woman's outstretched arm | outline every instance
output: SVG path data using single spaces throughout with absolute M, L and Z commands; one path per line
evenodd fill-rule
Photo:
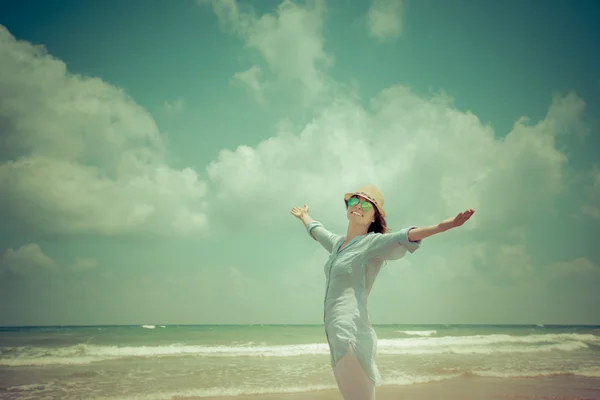
M 366 252 L 367 258 L 380 258 L 386 260 L 394 260 L 402 258 L 407 251 L 413 253 L 420 247 L 422 239 L 433 235 L 462 225 L 473 215 L 474 210 L 470 209 L 461 213 L 455 217 L 449 218 L 434 226 L 424 227 L 411 226 L 392 233 L 378 234 L 372 235 Z
M 310 236 L 317 241 L 330 253 L 332 252 L 335 245 L 340 238 L 328 230 L 319 222 L 311 218 L 308 214 L 308 207 L 306 204 L 302 207 L 293 207 L 290 213 L 302 221 Z
M 456 216 L 447 219 L 434 226 L 423 227 L 419 227 L 411 229 L 408 233 L 408 241 L 415 242 L 421 240 L 425 238 L 448 230 L 463 225 L 475 212 L 472 208 L 460 213 Z

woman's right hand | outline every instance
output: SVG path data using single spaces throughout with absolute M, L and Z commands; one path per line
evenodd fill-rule
M 299 219 L 303 220 L 302 219 L 308 216 L 309 207 L 305 204 L 303 207 L 296 207 L 292 208 L 291 213 L 293 215 Z

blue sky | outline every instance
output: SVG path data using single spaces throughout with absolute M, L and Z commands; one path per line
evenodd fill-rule
M 388 264 L 377 281 L 369 302 L 373 323 L 599 323 L 600 252 L 592 239 L 600 234 L 600 170 L 599 165 L 600 55 L 597 49 L 599 6 L 588 2 L 491 1 L 467 2 L 376 0 L 368 2 L 183 1 L 171 2 L 27 2 L 0 6 L 0 92 L 0 124 L 5 144 L 0 152 L 0 202 L 4 223 L 0 229 L 0 324 L 223 323 L 320 323 L 326 254 L 289 213 L 292 206 L 308 203 L 313 217 L 343 235 L 347 224 L 340 198 L 368 181 L 379 185 L 384 193 L 392 230 L 411 225 L 432 225 L 469 207 L 478 210 L 467 226 L 426 240 L 420 251 Z

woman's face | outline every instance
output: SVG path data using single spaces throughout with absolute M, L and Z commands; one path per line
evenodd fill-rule
M 348 201 L 348 205 L 347 214 L 349 220 L 354 221 L 360 223 L 369 224 L 374 222 L 375 212 L 375 208 L 373 204 L 367 199 L 356 195 L 351 197 Z

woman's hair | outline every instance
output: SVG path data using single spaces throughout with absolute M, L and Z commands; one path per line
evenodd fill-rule
M 371 223 L 368 229 L 368 232 L 382 233 L 387 233 L 391 230 L 387 227 L 387 223 L 385 219 L 379 212 L 377 208 L 373 203 L 371 203 L 375 212 L 375 222 Z M 346 208 L 348 208 L 348 203 L 349 202 L 345 201 Z
M 374 207 L 375 213 L 375 221 L 369 226 L 368 231 L 369 232 L 381 233 L 381 234 L 389 232 L 389 228 L 387 227 L 387 223 L 384 217 L 382 216 L 381 215 L 376 207 Z

